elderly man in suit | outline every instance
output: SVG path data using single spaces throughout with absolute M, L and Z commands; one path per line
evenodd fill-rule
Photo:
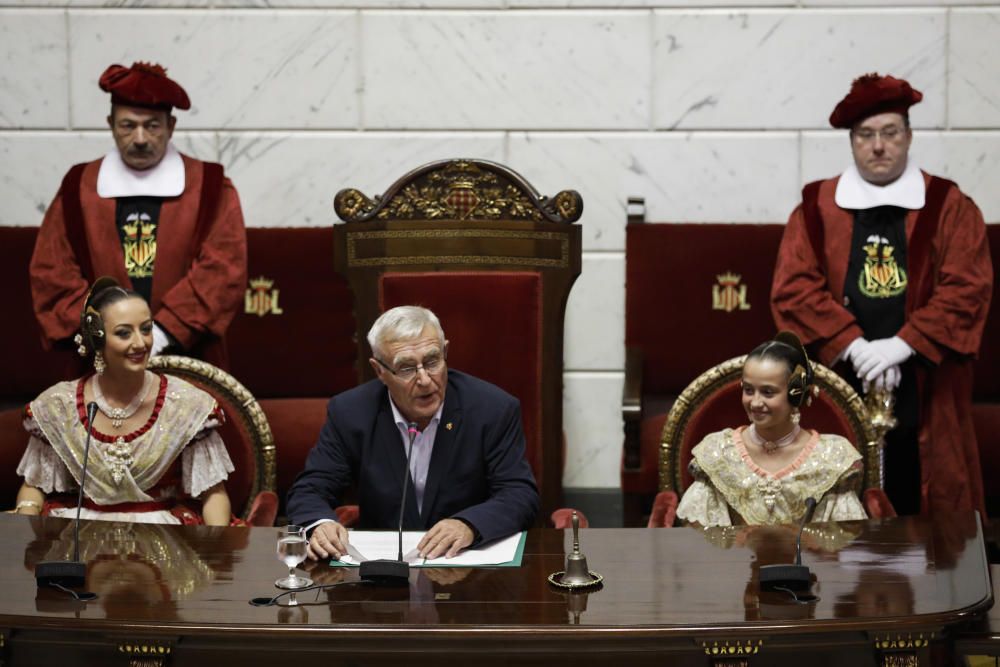
M 424 558 L 453 557 L 463 549 L 510 535 L 531 526 L 539 507 L 536 483 L 525 457 L 525 443 L 518 400 L 493 385 L 446 366 L 448 343 L 437 317 L 428 309 L 403 305 L 383 313 L 369 330 L 370 362 L 378 378 L 333 397 L 319 439 L 288 494 L 288 515 L 294 523 L 310 527 L 309 556 L 315 558 L 338 557 L 347 552 L 348 530 L 334 519 L 334 511 L 344 490 L 353 483 L 358 486 L 361 529 L 393 529 L 397 527 L 409 442 L 413 439 L 403 525 L 407 530 L 427 530 L 417 548 Z

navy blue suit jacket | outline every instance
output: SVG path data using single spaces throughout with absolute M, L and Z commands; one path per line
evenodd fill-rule
M 418 511 L 412 483 L 409 483 L 404 519 L 404 530 L 427 530 L 444 517 L 461 519 L 472 525 L 477 534 L 476 543 L 495 540 L 532 526 L 540 502 L 535 481 L 525 457 L 525 443 L 518 400 L 496 386 L 459 371 L 449 370 L 443 410 L 432 452 L 424 495 L 422 512 Z M 333 397 L 328 404 L 327 417 L 316 446 L 309 453 L 304 471 L 299 474 L 289 491 L 287 506 L 290 521 L 305 526 L 324 518 L 335 518 L 333 508 L 341 504 L 342 493 L 352 484 L 358 485 L 361 529 L 393 529 L 397 528 L 406 458 L 401 436 L 395 424 L 386 387 L 377 379 Z

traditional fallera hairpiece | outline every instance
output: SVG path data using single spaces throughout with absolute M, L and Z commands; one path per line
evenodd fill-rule
M 73 338 L 74 342 L 77 346 L 77 352 L 82 358 L 103 348 L 105 334 L 103 321 L 99 312 L 93 305 L 95 298 L 108 288 L 116 287 L 122 289 L 116 280 L 108 276 L 104 276 L 97 279 L 90 288 L 84 301 L 84 306 L 82 310 L 79 331 Z

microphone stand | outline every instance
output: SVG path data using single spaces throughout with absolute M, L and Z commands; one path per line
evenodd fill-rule
M 36 583 L 40 587 L 47 587 L 54 583 L 67 588 L 82 587 L 86 582 L 86 564 L 80 560 L 79 549 L 80 549 L 79 538 L 80 514 L 84 492 L 90 445 L 94 423 L 98 407 L 96 402 L 90 402 L 87 406 L 87 412 L 88 424 L 78 497 L 78 502 L 74 528 L 74 542 L 73 559 L 69 561 L 44 561 L 37 564 L 35 570 Z
M 359 577 L 363 580 L 371 581 L 379 585 L 398 586 L 408 585 L 410 564 L 403 560 L 402 538 L 403 530 L 403 522 L 410 474 L 410 463 L 413 443 L 418 433 L 416 422 L 409 422 L 408 427 L 409 438 L 406 457 L 406 466 L 404 476 L 402 495 L 398 524 L 398 554 L 396 560 L 386 559 L 367 560 L 360 564 Z
M 809 567 L 801 564 L 801 545 L 802 535 L 805 525 L 810 521 L 818 501 L 809 496 L 806 500 L 806 512 L 801 521 L 796 543 L 796 554 L 795 563 L 790 565 L 780 564 L 761 566 L 759 577 L 760 586 L 762 590 L 770 590 L 787 589 L 795 591 L 808 590 L 811 583 L 811 573 Z

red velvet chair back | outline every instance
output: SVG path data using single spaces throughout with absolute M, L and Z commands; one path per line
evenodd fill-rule
M 740 224 L 666 224 L 631 222 L 626 227 L 626 346 L 642 351 L 643 394 L 676 395 L 705 369 L 745 352 L 774 335 L 775 327 L 770 309 L 770 289 L 775 263 L 784 225 Z M 665 305 L 678 316 L 662 317 Z
M 347 277 L 354 293 L 359 373 L 371 378 L 366 332 L 381 312 L 396 305 L 425 305 L 437 314 L 450 342 L 448 365 L 499 385 L 520 400 L 530 462 L 540 486 L 543 515 L 560 506 L 562 493 L 562 369 L 563 321 L 568 293 L 581 268 L 581 227 L 573 224 L 582 212 L 582 200 L 574 191 L 563 191 L 551 199 L 542 197 L 522 177 L 502 165 L 476 160 L 451 160 L 427 164 L 402 177 L 381 196 L 373 199 L 353 189 L 342 190 L 335 198 L 335 209 L 345 224 L 334 227 L 336 271 Z
M 328 397 L 357 385 L 358 379 L 355 362 L 355 328 L 350 290 L 346 280 L 335 272 L 330 254 L 333 243 L 333 227 L 316 228 L 247 228 L 249 282 L 242 307 L 226 332 L 230 372 L 258 398 Z
M 660 490 L 670 489 L 682 494 L 692 481 L 688 469 L 692 450 L 707 434 L 748 423 L 741 401 L 740 380 L 745 355 L 727 361 L 702 374 L 684 390 L 669 413 L 662 437 L 661 450 Z M 862 400 L 850 386 L 831 370 L 814 362 L 815 379 L 820 391 L 810 406 L 801 409 L 803 428 L 840 435 L 851 441 L 865 457 L 865 488 L 881 487 L 881 463 L 873 432 Z
M 225 413 L 226 422 L 219 431 L 235 468 L 225 483 L 235 515 L 245 518 L 253 499 L 262 491 L 275 491 L 275 447 L 267 420 L 252 394 L 229 374 L 203 361 L 180 356 L 157 356 L 150 359 L 149 368 L 154 371 L 180 377 L 212 395 Z
M 68 345 L 51 351 L 44 351 L 41 344 L 42 336 L 34 315 L 31 296 L 29 267 L 38 231 L 38 227 L 0 227 L 0 283 L 4 290 L 3 347 L 3 362 L 0 374 L 0 406 L 15 406 L 19 408 L 56 382 L 79 377 L 83 368 L 79 359 Z

